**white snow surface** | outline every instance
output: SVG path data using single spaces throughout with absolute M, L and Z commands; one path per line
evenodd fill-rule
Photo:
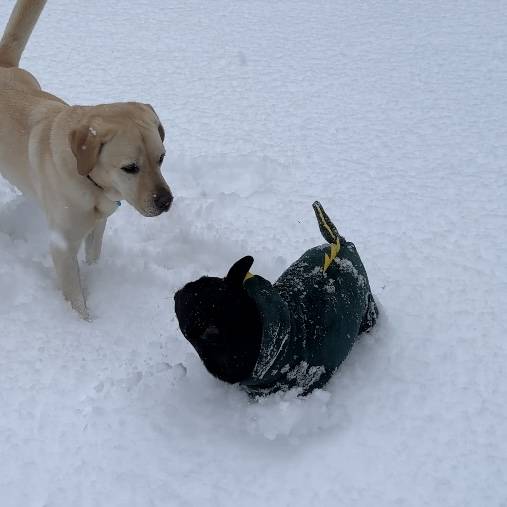
M 164 172 L 176 196 L 172 211 L 157 218 L 143 218 L 125 203 L 109 221 L 99 265 L 81 268 L 93 321 L 81 321 L 59 294 L 47 249 L 51 236 L 37 207 L 0 179 L 0 503 L 1 507 L 317 505 L 328 506 L 507 506 L 507 267 L 507 58 L 507 9 L 504 1 L 384 1 L 142 0 L 118 2 L 50 0 L 30 40 L 22 62 L 46 88 L 74 105 L 134 99 L 154 105 L 167 131 Z M 343 235 L 358 246 L 382 313 L 376 330 L 361 339 L 327 388 L 301 400 L 290 393 L 251 403 L 244 393 L 211 377 L 179 332 L 172 303 L 175 289 L 203 274 L 222 276 L 236 259 L 249 253 L 255 257 L 254 272 L 273 280 L 307 249 L 322 242 L 310 204 L 319 198 Z M 1 1 L 0 21 L 4 24 L 15 1 Z

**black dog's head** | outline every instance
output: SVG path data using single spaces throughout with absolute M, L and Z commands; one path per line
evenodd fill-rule
M 209 372 L 220 379 L 230 383 L 236 383 L 249 377 L 253 370 L 259 354 L 262 335 L 262 322 L 255 303 L 247 293 L 243 286 L 245 277 L 253 263 L 253 258 L 248 256 L 241 259 L 234 264 L 225 278 L 203 277 L 186 285 L 175 294 L 175 310 L 181 331 L 187 340 L 193 345 Z

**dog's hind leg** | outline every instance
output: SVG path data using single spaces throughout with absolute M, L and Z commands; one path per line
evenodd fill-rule
M 98 261 L 101 251 L 103 235 L 105 230 L 107 219 L 104 219 L 99 221 L 92 231 L 87 235 L 85 242 L 85 259 L 88 264 L 92 264 Z
M 368 332 L 375 324 L 378 316 L 378 309 L 373 297 L 371 293 L 368 296 L 368 300 L 367 309 L 360 326 L 359 330 L 359 334 L 364 332 Z

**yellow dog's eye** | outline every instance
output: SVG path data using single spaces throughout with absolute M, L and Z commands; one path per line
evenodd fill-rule
M 163 153 L 160 157 L 158 162 L 160 166 L 163 162 L 165 157 L 165 153 Z
M 133 163 L 122 167 L 121 169 L 125 172 L 129 174 L 137 174 L 139 171 L 140 170 L 137 164 L 135 163 Z

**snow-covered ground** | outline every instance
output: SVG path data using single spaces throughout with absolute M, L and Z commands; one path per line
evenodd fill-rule
M 507 505 L 507 245 L 507 8 L 504 1 L 383 1 L 141 0 L 120 2 L 51 0 L 32 37 L 23 62 L 46 88 L 72 103 L 96 103 L 128 99 L 149 102 L 158 110 L 167 130 L 165 173 L 177 197 L 171 212 L 155 219 L 143 218 L 125 204 L 110 221 L 100 264 L 83 270 L 93 322 L 83 322 L 72 312 L 55 286 L 44 222 L 36 208 L 0 180 L 0 506 L 4 507 L 131 507 L 272 505 L 497 507 Z M 171 297 L 178 287 L 202 274 L 222 275 L 238 256 L 253 254 L 255 272 L 273 280 L 306 249 L 322 242 L 310 206 L 317 197 L 361 254 L 383 314 L 376 330 L 362 339 L 326 390 L 300 400 L 286 394 L 251 403 L 243 393 L 210 377 L 178 330 Z M 0 2 L 0 22 L 4 23 L 15 1 Z

